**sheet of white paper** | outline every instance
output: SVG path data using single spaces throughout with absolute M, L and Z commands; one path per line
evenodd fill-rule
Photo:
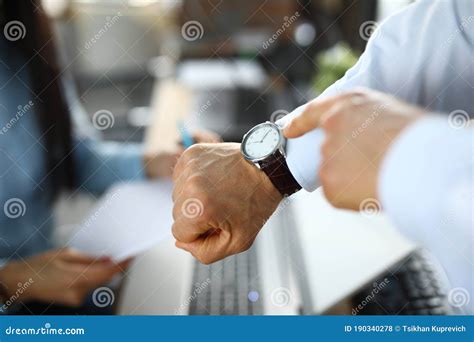
M 171 235 L 172 215 L 172 185 L 170 181 L 125 183 L 115 186 L 102 197 L 82 225 L 80 230 L 71 239 L 70 246 L 87 254 L 95 256 L 107 256 L 118 262 L 143 252 Z

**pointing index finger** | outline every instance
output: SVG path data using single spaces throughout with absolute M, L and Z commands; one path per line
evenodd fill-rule
M 287 138 L 296 138 L 301 136 L 308 132 L 313 130 L 320 126 L 321 119 L 327 112 L 335 103 L 339 98 L 339 96 L 332 96 L 322 99 L 316 99 L 306 104 L 302 113 L 291 120 L 288 125 L 284 128 L 283 133 Z

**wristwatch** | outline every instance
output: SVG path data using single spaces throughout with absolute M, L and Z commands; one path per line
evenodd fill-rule
M 301 187 L 290 172 L 286 160 L 286 139 L 283 135 L 281 128 L 274 123 L 267 121 L 256 126 L 251 129 L 244 135 L 241 146 L 241 151 L 245 159 L 251 162 L 264 172 L 269 178 L 274 185 L 284 197 L 291 195 L 301 189 Z

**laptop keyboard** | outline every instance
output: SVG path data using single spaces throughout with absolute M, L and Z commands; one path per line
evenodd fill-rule
M 263 314 L 262 300 L 259 288 L 257 257 L 255 246 L 245 252 L 235 255 L 210 265 L 204 265 L 196 261 L 194 267 L 193 282 L 190 294 L 190 302 L 189 315 L 259 315 Z

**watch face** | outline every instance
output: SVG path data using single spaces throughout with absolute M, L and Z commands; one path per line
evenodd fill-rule
M 279 146 L 281 138 L 279 128 L 275 124 L 271 123 L 264 123 L 254 127 L 245 137 L 244 139 L 242 148 L 245 158 L 249 160 L 259 160 L 264 158 L 272 154 Z

